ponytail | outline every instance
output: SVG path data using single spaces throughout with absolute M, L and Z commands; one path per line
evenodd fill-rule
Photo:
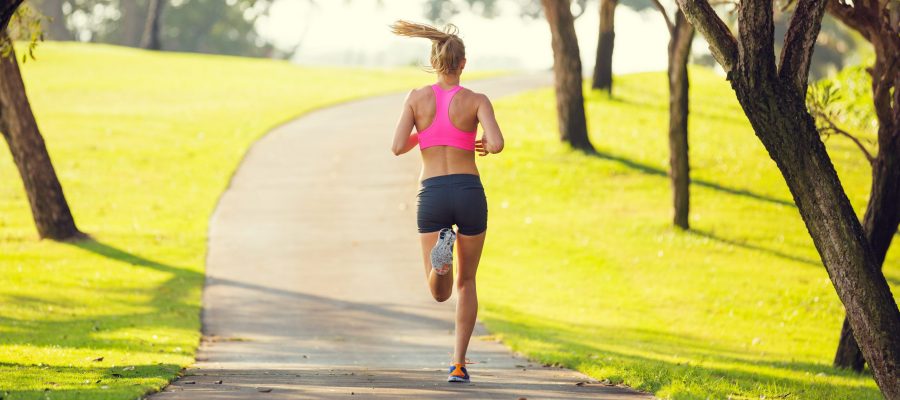
M 462 40 L 457 35 L 459 30 L 455 25 L 449 24 L 441 31 L 432 26 L 400 20 L 391 25 L 392 32 L 397 35 L 411 37 L 419 37 L 428 39 L 432 41 L 432 46 L 430 60 L 432 68 L 431 70 L 440 74 L 454 74 L 458 73 L 463 60 L 465 59 L 465 47 Z

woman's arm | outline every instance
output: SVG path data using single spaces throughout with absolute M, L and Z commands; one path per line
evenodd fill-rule
M 410 98 L 413 92 L 411 91 L 404 101 L 403 110 L 397 124 L 392 146 L 392 150 L 395 155 L 400 155 L 409 151 L 418 144 L 418 133 L 411 133 L 415 123 L 413 110 L 410 104 Z
M 482 127 L 483 131 L 482 138 L 476 144 L 476 150 L 483 156 L 489 153 L 494 154 L 501 152 L 504 147 L 504 141 L 503 136 L 495 116 L 492 104 L 486 96 L 482 94 L 479 103 L 477 111 L 477 117 Z

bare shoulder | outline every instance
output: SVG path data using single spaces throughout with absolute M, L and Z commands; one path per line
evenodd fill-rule
M 430 86 L 422 86 L 424 87 L 415 88 L 410 91 L 407 96 L 407 103 L 413 103 L 420 102 L 433 96 L 433 92 Z
M 477 92 L 467 88 L 463 88 L 460 92 L 462 94 L 467 98 L 467 102 L 475 106 L 480 106 L 485 103 L 490 104 L 490 102 L 488 98 L 485 94 Z

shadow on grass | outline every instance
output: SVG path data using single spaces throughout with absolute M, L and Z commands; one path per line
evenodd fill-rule
M 756 200 L 783 206 L 796 207 L 793 201 L 786 200 L 756 193 L 745 189 L 732 188 L 710 181 L 699 179 L 691 179 L 691 185 L 694 185 L 732 195 L 745 197 Z M 609 161 L 612 161 L 645 174 L 663 177 L 667 177 L 668 173 L 666 170 L 647 164 L 607 152 L 601 151 L 587 154 Z
M 794 255 L 777 250 L 772 249 L 746 242 L 737 241 L 732 239 L 725 238 L 718 236 L 710 231 L 694 229 L 684 232 L 713 240 L 722 243 L 734 246 L 753 251 L 759 252 L 792 261 L 818 267 L 823 267 L 820 261 Z
M 159 384 L 147 383 L 147 379 L 162 379 L 167 381 L 176 375 L 181 369 L 179 365 L 162 363 L 150 365 L 76 367 L 72 366 L 32 365 L 13 363 L 0 363 L 0 381 L 16 383 L 18 387 L 26 387 L 30 389 L 20 389 L 10 386 L 0 389 L 0 398 L 21 399 L 76 399 L 115 398 L 130 399 L 156 392 Z
M 869 375 L 858 375 L 852 372 L 831 367 L 829 360 L 817 363 L 788 360 L 763 360 L 756 358 L 757 354 L 732 346 L 715 345 L 702 338 L 657 330 L 623 327 L 607 327 L 599 325 L 556 321 L 543 315 L 539 316 L 528 315 L 508 307 L 490 306 L 490 312 L 486 322 L 491 331 L 500 334 L 504 341 L 541 363 L 557 364 L 587 372 L 601 371 L 606 375 L 593 377 L 632 385 L 639 389 L 655 393 L 665 389 L 666 395 L 676 399 L 736 398 L 775 398 L 798 399 L 812 398 L 845 399 L 881 399 L 880 393 Z M 841 378 L 826 382 L 824 376 L 835 376 Z M 519 342 L 528 344 L 516 346 Z

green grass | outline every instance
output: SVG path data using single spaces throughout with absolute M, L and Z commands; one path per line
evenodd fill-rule
M 301 68 L 284 62 L 153 52 L 98 45 L 44 43 L 36 50 L 37 60 L 23 64 L 23 72 L 32 105 L 80 229 L 92 235 L 94 240 L 72 244 L 38 241 L 21 183 L 7 150 L 0 151 L 0 237 L 0 399 L 49 398 L 131 399 L 165 385 L 183 367 L 192 363 L 200 335 L 199 315 L 208 219 L 219 196 L 249 145 L 272 126 L 309 110 L 353 98 L 426 84 L 432 77 L 416 69 L 388 70 Z
M 607 379 L 672 399 L 880 399 L 874 380 L 830 367 L 844 312 L 780 174 L 751 129 L 726 81 L 705 69 L 692 69 L 690 136 L 692 173 L 690 233 L 672 229 L 669 183 L 667 179 L 667 93 L 664 73 L 646 73 L 617 77 L 614 98 L 586 91 L 591 139 L 601 154 L 595 157 L 568 150 L 558 142 L 552 90 L 542 90 L 497 102 L 497 113 L 508 142 L 503 154 L 483 159 L 481 169 L 491 207 L 487 245 L 479 273 L 483 320 L 505 343 L 540 362 L 574 367 L 598 379 Z M 828 148 L 853 205 L 862 214 L 868 194 L 870 169 L 861 153 L 848 141 L 838 137 L 828 140 Z M 887 257 L 885 272 L 895 295 L 900 293 L 900 252 L 896 244 Z

